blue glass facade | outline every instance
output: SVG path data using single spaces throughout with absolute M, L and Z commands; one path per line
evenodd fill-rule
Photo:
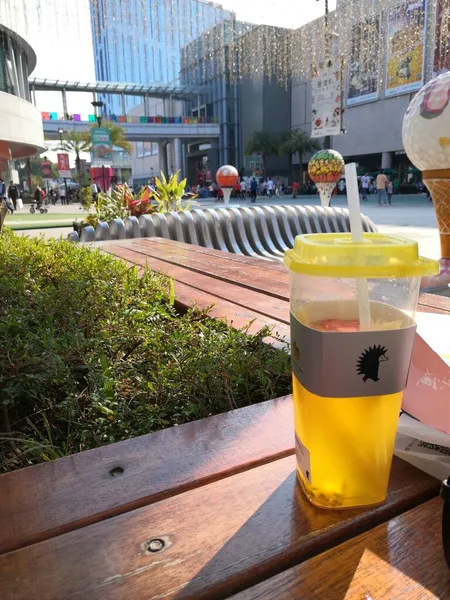
M 145 85 L 173 85 L 180 82 L 181 50 L 193 40 L 222 21 L 230 17 L 230 13 L 219 5 L 202 0 L 116 0 L 91 0 L 91 18 L 93 33 L 95 63 L 97 79 L 102 81 L 138 83 Z M 119 96 L 101 97 L 106 104 L 106 113 L 122 114 L 123 104 L 127 110 L 133 106 L 141 102 L 141 98 L 126 97 L 122 100 Z

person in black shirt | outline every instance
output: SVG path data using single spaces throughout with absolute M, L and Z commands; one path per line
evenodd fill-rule
M 14 208 L 14 210 L 17 210 L 17 200 L 19 196 L 19 191 L 17 187 L 13 182 L 14 181 L 10 181 L 10 184 L 8 190 L 8 198 L 12 201 Z

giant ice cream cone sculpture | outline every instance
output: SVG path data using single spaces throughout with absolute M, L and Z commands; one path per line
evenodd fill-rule
M 445 285 L 450 282 L 450 104 L 450 71 L 437 77 L 424 86 L 413 99 L 408 108 L 403 121 L 403 141 L 406 152 L 412 163 L 422 171 L 423 181 L 431 193 L 436 213 L 441 245 L 441 274 L 434 284 L 439 285 Z
M 328 207 L 330 204 L 331 196 L 336 185 L 344 173 L 345 165 L 343 158 L 337 151 L 331 150 L 321 150 L 313 155 L 310 160 L 308 166 L 308 172 L 311 179 L 315 184 L 323 207 Z
M 239 174 L 237 170 L 234 166 L 228 165 L 224 165 L 217 170 L 216 176 L 216 180 L 219 185 L 223 191 L 225 204 L 229 204 L 229 202 L 233 188 L 238 183 L 239 179 Z

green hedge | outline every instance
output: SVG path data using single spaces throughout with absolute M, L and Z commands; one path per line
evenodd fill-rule
M 136 269 L 99 252 L 67 242 L 20 237 L 6 230 L 0 237 L 0 344 L 3 352 L 0 367 L 1 413 L 0 418 L 0 470 L 8 470 L 114 442 L 283 395 L 290 392 L 289 356 L 262 343 L 267 331 L 251 336 L 207 317 L 206 313 L 192 310 L 181 316 L 174 307 L 171 281 L 147 270 L 140 277 Z

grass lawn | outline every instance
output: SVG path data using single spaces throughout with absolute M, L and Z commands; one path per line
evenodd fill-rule
M 49 212 L 42 214 L 38 212 L 34 214 L 28 213 L 8 215 L 7 216 L 4 224 L 14 230 L 36 229 L 47 228 L 65 227 L 70 226 L 75 219 L 79 219 L 88 214 L 84 211 L 82 211 L 67 213 L 52 213 L 49 207 Z

